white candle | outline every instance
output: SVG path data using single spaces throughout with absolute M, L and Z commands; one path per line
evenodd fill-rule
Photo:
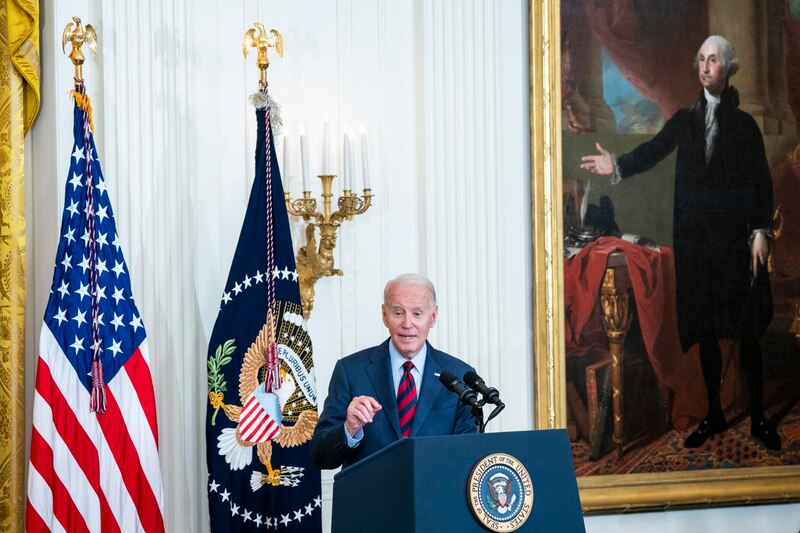
M 370 188 L 369 176 L 368 163 L 368 154 L 365 128 L 362 126 L 360 131 L 361 143 L 362 169 L 365 190 Z
M 350 142 L 349 137 L 346 131 L 343 134 L 343 190 L 351 190 L 350 183 L 351 166 L 350 161 Z
M 324 119 L 323 132 L 323 164 L 322 166 L 323 174 L 327 175 L 331 173 L 330 164 L 329 129 L 329 118 L 326 112 Z
M 348 188 L 353 191 L 356 188 L 355 183 L 355 177 L 356 173 L 355 168 L 355 147 L 353 141 L 352 132 L 348 132 L 348 140 L 351 147 L 350 154 L 349 166 L 350 170 L 348 178 Z
M 303 126 L 300 129 L 300 140 L 301 158 L 303 181 L 303 191 L 311 191 L 310 182 L 308 172 L 308 163 L 307 150 L 305 136 L 305 132 Z

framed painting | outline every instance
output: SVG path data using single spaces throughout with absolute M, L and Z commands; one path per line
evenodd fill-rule
M 682 0 L 548 0 L 530 3 L 530 74 L 531 174 L 536 428 L 568 428 L 584 512 L 607 512 L 794 501 L 800 500 L 800 206 L 800 9 L 799 0 L 737 0 L 729 2 Z M 677 161 L 676 151 L 619 185 L 581 169 L 581 157 L 609 152 L 622 156 L 654 137 L 682 109 L 706 109 L 700 70 L 694 63 L 707 35 L 726 35 L 737 51 L 740 69 L 729 82 L 738 88 L 737 103 L 756 123 L 764 148 L 753 147 L 769 165 L 768 219 L 749 236 L 769 235 L 769 257 L 763 274 L 769 280 L 765 330 L 755 335 L 761 354 L 760 380 L 753 380 L 742 324 L 751 320 L 744 310 L 734 333 L 717 334 L 721 382 L 717 396 L 707 394 L 706 382 L 716 383 L 708 366 L 701 366 L 697 338 L 687 335 L 685 297 L 677 297 L 689 275 L 682 259 L 679 209 L 675 209 Z M 689 438 L 710 410 L 716 397 L 726 420 L 698 442 Z M 780 446 L 750 426 L 757 425 L 752 390 L 760 391 L 761 409 Z M 728 227 L 711 225 L 699 245 L 713 247 Z M 703 317 L 719 309 L 696 304 L 693 311 Z M 739 160 L 736 152 L 723 160 Z M 741 308 L 752 305 L 749 295 Z

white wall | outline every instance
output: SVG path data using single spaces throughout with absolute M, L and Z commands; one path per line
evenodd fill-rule
M 385 280 L 406 270 L 426 273 L 438 286 L 441 317 L 430 341 L 476 366 L 487 381 L 501 389 L 509 407 L 491 426 L 494 431 L 532 428 L 531 306 L 527 59 L 527 2 L 520 0 L 309 0 L 304 2 L 151 0 L 130 1 L 42 0 L 43 109 L 30 140 L 31 221 L 29 228 L 29 369 L 33 368 L 38 330 L 48 296 L 71 140 L 71 63 L 60 51 L 61 31 L 74 14 L 97 27 L 102 52 L 86 61 L 85 79 L 94 107 L 99 151 L 138 302 L 148 331 L 157 397 L 168 531 L 207 530 L 205 452 L 203 438 L 206 349 L 252 181 L 255 126 L 253 111 L 245 97 L 256 89 L 255 57 L 241 58 L 242 33 L 257 20 L 284 34 L 285 58 L 271 54 L 270 92 L 281 105 L 292 160 L 288 170 L 290 189 L 296 195 L 301 187 L 296 132 L 304 124 L 311 142 L 311 173 L 320 173 L 322 116 L 330 114 L 332 132 L 366 126 L 375 203 L 367 213 L 342 226 L 336 259 L 346 276 L 319 281 L 311 323 L 319 390 L 324 391 L 337 358 L 380 341 L 386 336 L 378 313 Z M 719 531 L 798 531 L 798 505 L 587 518 L 588 531 L 680 531 L 704 529 Z M 323 482 L 328 514 L 332 475 L 326 473 Z

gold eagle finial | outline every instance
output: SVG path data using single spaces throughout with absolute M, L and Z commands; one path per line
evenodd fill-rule
M 96 54 L 97 52 L 97 38 L 95 30 L 92 25 L 88 24 L 82 26 L 80 17 L 71 17 L 75 24 L 73 29 L 73 22 L 69 22 L 64 29 L 62 37 L 62 52 L 66 53 L 65 49 L 67 42 L 72 42 L 72 49 L 68 56 L 75 66 L 75 80 L 83 80 L 82 67 L 85 57 L 81 49 L 83 44 L 86 43 L 91 51 Z
M 283 58 L 283 40 L 281 35 L 277 30 L 271 29 L 268 33 L 260 22 L 254 22 L 255 27 L 246 31 L 243 38 L 243 55 L 246 57 L 250 48 L 257 48 L 258 52 L 257 59 L 257 65 L 260 71 L 260 80 L 266 82 L 266 72 L 270 63 L 267 52 L 268 48 L 275 48 L 279 56 Z

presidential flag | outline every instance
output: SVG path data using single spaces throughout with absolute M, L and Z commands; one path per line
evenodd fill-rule
M 317 421 L 317 397 L 311 342 L 301 308 L 298 278 L 293 252 L 288 219 L 274 145 L 267 85 L 262 83 L 260 91 L 251 98 L 256 107 L 257 131 L 255 177 L 243 224 L 209 345 L 207 363 L 209 398 L 206 427 L 209 501 L 211 528 L 213 532 L 300 531 L 321 531 L 321 473 L 311 464 L 307 447 Z
M 26 518 L 27 531 L 110 532 L 163 532 L 162 484 L 158 456 L 158 436 L 154 393 L 145 330 L 131 292 L 130 275 L 123 256 L 105 181 L 103 177 L 91 127 L 91 107 L 82 82 L 73 93 L 75 101 L 73 134 L 74 138 L 53 281 L 41 331 L 36 376 Z

